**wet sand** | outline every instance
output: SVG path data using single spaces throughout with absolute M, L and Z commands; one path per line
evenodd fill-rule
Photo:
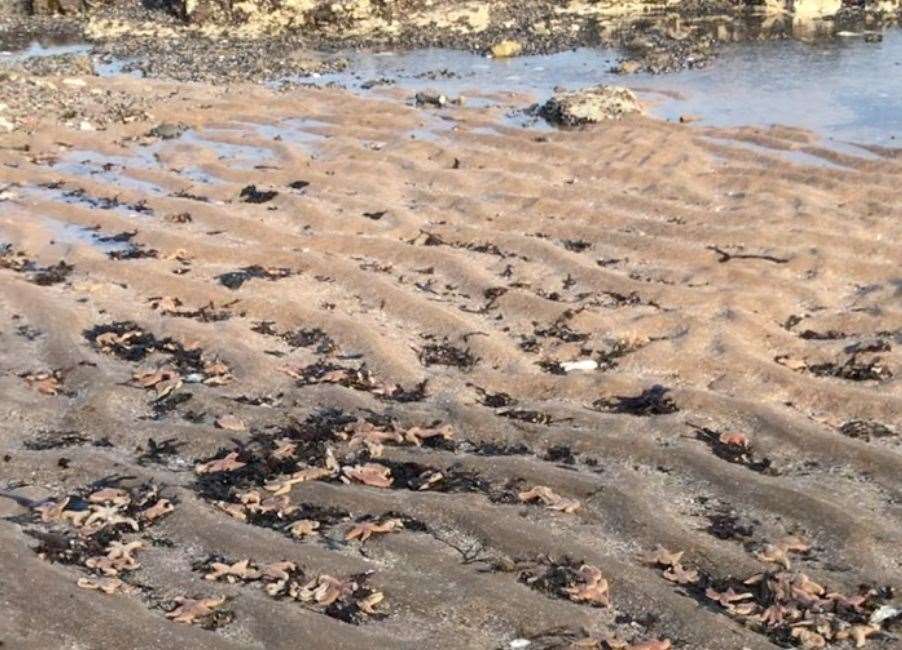
M 899 335 L 902 329 L 900 178 L 898 151 L 876 148 L 866 158 L 828 149 L 799 129 L 709 129 L 637 117 L 578 131 L 537 131 L 500 126 L 501 110 L 489 108 L 416 108 L 401 89 L 365 97 L 334 89 L 299 88 L 280 93 L 255 85 L 215 87 L 123 78 L 85 78 L 85 90 L 141 99 L 146 112 L 97 132 L 40 122 L 31 133 L 0 136 L 0 269 L 1 513 L 0 640 L 9 648 L 208 647 L 385 647 L 498 648 L 526 638 L 532 647 L 617 647 L 748 648 L 815 643 L 811 598 L 838 648 L 856 625 L 871 647 L 895 647 L 900 628 L 890 619 L 866 633 L 861 630 L 901 583 Z M 764 594 L 745 612 L 723 593 L 764 571 L 773 580 L 810 585 L 797 625 L 763 625 Z M 289 560 L 277 578 L 235 569 L 231 579 L 204 579 L 214 565 L 246 560 L 258 567 Z M 109 556 L 113 543 L 135 542 L 137 566 Z M 346 537 L 359 523 L 389 522 L 364 542 Z M 178 620 L 177 598 L 212 599 Z M 329 602 L 324 576 L 338 577 L 341 595 Z M 643 558 L 659 544 L 683 559 Z M 111 577 L 110 595 L 89 587 Z M 785 152 L 804 152 L 808 166 Z

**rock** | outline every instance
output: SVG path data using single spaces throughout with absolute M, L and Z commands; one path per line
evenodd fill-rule
M 1 116 L 0 117 L 0 132 L 12 132 L 15 128 L 15 124 L 9 120 Z
M 642 68 L 642 64 L 638 61 L 634 60 L 627 60 L 623 61 L 613 68 L 613 72 L 620 74 L 633 74 L 637 72 Z
M 506 58 L 519 56 L 523 50 L 522 44 L 513 40 L 504 40 L 497 43 L 490 48 L 491 55 L 495 58 Z
M 625 115 L 642 112 L 642 107 L 634 93 L 625 87 L 600 85 L 581 90 L 558 92 L 540 108 L 539 114 L 551 123 L 567 126 L 576 126 L 621 118 Z
M 174 139 L 180 137 L 187 128 L 183 125 L 179 124 L 166 123 L 162 123 L 150 129 L 150 131 L 146 134 L 151 137 L 157 137 L 164 140 Z
M 417 106 L 427 106 L 444 107 L 448 102 L 448 98 L 443 94 L 431 91 L 416 92 L 415 101 Z

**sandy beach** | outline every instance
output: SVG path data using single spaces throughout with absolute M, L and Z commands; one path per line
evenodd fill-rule
M 760 649 L 780 647 L 898 647 L 902 544 L 900 340 L 902 336 L 902 153 L 888 146 L 837 150 L 801 127 L 720 128 L 635 115 L 579 129 L 510 126 L 503 108 L 471 103 L 431 105 L 394 86 L 367 95 L 333 88 L 81 75 L 18 76 L 25 102 L 48 90 L 70 98 L 78 117 L 33 113 L 25 127 L 0 136 L 0 609 L 0 645 L 4 648 L 505 648 Z M 503 102 L 524 107 L 544 99 L 507 93 Z

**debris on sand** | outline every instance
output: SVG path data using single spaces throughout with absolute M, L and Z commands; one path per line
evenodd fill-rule
M 307 604 L 328 615 L 349 623 L 363 623 L 367 617 L 378 616 L 375 607 L 384 600 L 384 595 L 365 586 L 369 573 L 340 578 L 325 574 L 310 577 L 306 576 L 302 568 L 292 561 L 279 561 L 267 564 L 260 564 L 248 558 L 234 561 L 215 555 L 211 555 L 204 559 L 193 563 L 192 569 L 204 573 L 205 580 L 227 582 L 233 584 L 259 584 L 268 596 L 278 599 L 288 599 Z M 217 608 L 225 600 L 212 606 Z
M 63 370 L 58 369 L 50 371 L 42 371 L 25 373 L 21 376 L 30 388 L 44 395 L 53 396 L 60 394 L 66 394 L 62 387 L 64 380 Z
M 758 559 L 765 562 L 780 564 L 784 569 L 789 570 L 791 566 L 789 557 L 789 553 L 804 554 L 811 550 L 811 545 L 804 540 L 797 536 L 788 536 L 772 544 L 768 544 L 755 554 Z
M 566 498 L 559 495 L 546 486 L 538 485 L 527 491 L 518 492 L 518 497 L 521 502 L 528 503 L 536 501 L 540 501 L 548 509 L 570 514 L 573 513 L 581 507 L 580 503 L 577 499 Z
M 427 380 L 422 381 L 411 388 L 407 389 L 398 384 L 391 384 L 376 380 L 365 365 L 355 369 L 328 363 L 317 362 L 299 369 L 285 368 L 281 370 L 296 380 L 299 386 L 318 384 L 335 384 L 356 390 L 370 393 L 379 399 L 401 402 L 415 402 L 425 399 Z
M 171 610 L 165 616 L 173 621 L 189 624 L 196 623 L 207 629 L 215 629 L 231 621 L 233 617 L 232 613 L 219 610 L 226 601 L 226 596 L 197 599 L 179 597 L 175 599 Z
M 779 473 L 772 466 L 772 459 L 765 457 L 758 458 L 753 452 L 753 447 L 750 440 L 742 433 L 734 433 L 718 432 L 709 428 L 686 423 L 695 430 L 697 439 L 705 443 L 717 457 L 730 463 L 742 465 L 753 471 L 773 475 Z
M 47 286 L 64 282 L 74 269 L 74 267 L 61 260 L 57 264 L 46 267 L 41 267 L 27 257 L 26 253 L 22 251 L 14 251 L 11 245 L 3 243 L 0 247 L 0 269 L 8 269 L 14 272 L 28 274 L 28 281 L 41 286 Z
M 560 365 L 565 372 L 588 371 L 596 370 L 598 367 L 598 362 L 592 359 L 585 359 L 581 360 L 566 362 L 562 362 Z
M 611 603 L 609 586 L 600 569 L 590 564 L 579 564 L 565 558 L 560 563 L 547 559 L 540 559 L 538 567 L 533 569 L 527 568 L 520 573 L 519 580 L 533 588 L 552 596 L 590 605 L 594 607 L 609 607 Z
M 371 521 L 363 521 L 355 524 L 345 535 L 345 540 L 349 541 L 357 539 L 362 543 L 374 535 L 386 534 L 398 531 L 404 527 L 403 521 L 398 518 L 388 518 L 381 522 Z
M 846 595 L 819 583 L 803 573 L 789 571 L 785 551 L 804 552 L 808 550 L 808 544 L 796 537 L 789 537 L 767 547 L 766 560 L 783 564 L 783 570 L 755 574 L 745 579 L 729 578 L 719 579 L 700 570 L 683 567 L 681 551 L 673 553 L 660 546 L 643 557 L 644 562 L 662 568 L 664 578 L 679 585 L 696 600 L 709 606 L 716 605 L 720 611 L 782 646 L 800 646 L 804 648 L 823 648 L 834 642 L 853 640 L 856 647 L 863 647 L 868 637 L 881 634 L 881 619 L 879 614 L 886 600 L 893 597 L 892 589 L 861 585 L 855 595 Z
M 151 483 L 129 488 L 93 484 L 55 501 L 46 501 L 32 507 L 32 528 L 26 532 L 40 542 L 33 550 L 41 558 L 49 562 L 78 567 L 84 574 L 75 581 L 79 587 L 108 594 L 118 593 L 133 594 L 145 590 L 130 580 L 129 574 L 142 566 L 135 555 L 145 547 L 145 541 L 133 538 L 140 533 L 147 540 L 146 530 L 160 519 L 174 511 L 175 507 L 171 501 L 160 496 L 160 489 Z
M 634 93 L 629 89 L 617 86 L 600 85 L 581 90 L 558 92 L 539 108 L 539 114 L 552 124 L 571 127 L 603 122 L 607 120 L 620 119 L 626 115 L 644 112 L 642 106 Z

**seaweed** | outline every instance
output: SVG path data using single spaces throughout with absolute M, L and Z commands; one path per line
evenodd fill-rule
M 137 463 L 143 466 L 149 464 L 165 464 L 167 457 L 177 456 L 179 447 L 186 444 L 174 438 L 168 438 L 158 442 L 152 437 L 147 438 L 147 445 L 146 449 L 138 448 L 137 451 L 143 452 L 135 458 Z
M 856 353 L 842 363 L 827 362 L 808 366 L 808 370 L 815 375 L 825 377 L 832 377 L 855 381 L 882 381 L 892 377 L 893 373 L 878 357 L 865 361 L 860 360 Z
M 454 346 L 446 341 L 440 343 L 424 345 L 418 352 L 418 356 L 421 363 L 426 366 L 439 365 L 456 367 L 465 370 L 469 370 L 478 363 L 479 359 L 472 355 L 469 348 L 462 349 Z
M 355 390 L 371 393 L 377 399 L 404 403 L 425 400 L 428 380 L 424 380 L 407 389 L 399 384 L 389 384 L 376 381 L 364 363 L 357 369 L 340 366 L 335 364 L 319 361 L 289 373 L 297 379 L 297 386 L 311 385 L 321 383 L 331 383 Z
M 148 354 L 159 349 L 163 344 L 153 334 L 146 332 L 133 321 L 116 321 L 108 324 L 97 325 L 89 330 L 83 330 L 83 336 L 98 348 L 97 339 L 102 335 L 110 333 L 115 334 L 116 338 L 103 346 L 111 351 L 114 355 L 123 360 L 133 362 L 143 360 Z M 126 340 L 125 335 L 130 335 Z
M 531 449 L 525 444 L 521 442 L 477 442 L 479 443 L 469 442 L 472 447 L 471 453 L 480 456 L 500 456 L 529 455 L 533 453 Z
M 31 282 L 40 286 L 48 286 L 64 282 L 74 269 L 74 266 L 60 260 L 57 264 L 47 267 L 39 268 L 35 270 L 29 279 Z
M 497 411 L 496 415 L 507 418 L 534 424 L 550 425 L 554 421 L 551 415 L 536 410 L 520 409 L 504 409 L 506 410 Z
M 560 242 L 568 251 L 580 253 L 583 252 L 592 246 L 592 243 L 584 240 L 575 239 L 577 240 L 564 239 Z
M 751 537 L 754 531 L 753 525 L 749 524 L 741 523 L 739 517 L 731 512 L 721 512 L 707 515 L 709 523 L 705 530 L 710 534 L 718 539 L 727 540 L 746 539 Z
M 245 203 L 260 204 L 270 201 L 278 195 L 278 192 L 274 190 L 258 190 L 256 185 L 251 184 L 246 186 L 240 191 L 239 196 Z
M 490 408 L 501 408 L 514 405 L 516 401 L 512 396 L 504 392 L 491 393 L 478 386 L 473 386 L 479 396 L 479 403 Z
M 320 328 L 303 328 L 296 330 L 283 333 L 281 337 L 289 346 L 294 348 L 301 347 L 310 347 L 315 345 L 317 354 L 328 354 L 334 352 L 337 346 L 332 338 Z
M 679 411 L 678 406 L 668 394 L 669 389 L 659 385 L 655 385 L 635 396 L 616 396 L 612 398 L 602 398 L 593 402 L 592 407 L 596 410 L 604 412 L 626 414 L 643 417 L 658 415 L 671 414 Z
M 109 258 L 118 261 L 151 258 L 157 258 L 159 254 L 156 249 L 149 249 L 139 244 L 131 244 L 127 249 L 110 251 L 107 254 Z
M 885 438 L 897 435 L 892 429 L 885 425 L 877 422 L 866 420 L 853 420 L 842 424 L 839 428 L 839 432 L 848 437 L 858 439 L 869 442 L 873 439 Z
M 544 456 L 544 459 L 550 462 L 572 465 L 576 463 L 576 458 L 569 446 L 565 445 L 556 445 L 547 449 Z
M 241 269 L 238 271 L 227 272 L 216 277 L 222 285 L 233 290 L 240 288 L 243 284 L 251 279 L 263 279 L 274 281 L 287 277 L 292 274 L 289 269 L 282 267 L 273 267 L 267 268 L 257 265 L 252 265 Z
M 686 423 L 695 430 L 697 439 L 705 443 L 717 457 L 730 463 L 742 465 L 755 472 L 776 475 L 777 471 L 772 466 L 772 460 L 766 457 L 760 458 L 755 457 L 750 446 L 727 441 L 723 441 L 723 435 L 719 432 L 708 428 L 695 425 L 691 423 Z

